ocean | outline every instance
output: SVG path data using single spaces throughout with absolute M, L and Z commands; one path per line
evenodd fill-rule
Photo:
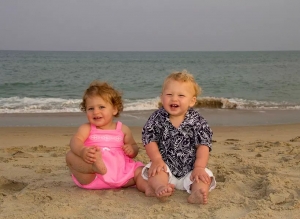
M 132 125 L 142 125 L 153 110 L 157 109 L 162 84 L 164 79 L 169 73 L 185 69 L 192 73 L 202 89 L 202 94 L 198 99 L 197 109 L 206 116 L 207 115 L 214 125 L 241 125 L 276 124 L 300 122 L 300 51 L 217 52 L 68 52 L 46 51 L 0 51 L 0 126 L 18 125 L 23 126 L 50 125 L 77 125 L 84 120 L 84 116 L 79 109 L 79 105 L 83 92 L 93 80 L 99 80 L 106 81 L 112 84 L 123 93 L 125 107 L 121 119 Z M 47 115 L 52 118 L 48 120 L 38 119 L 37 115 Z M 61 115 L 70 116 L 70 119 L 60 123 Z M 80 121 L 73 123 L 75 114 L 81 117 Z M 53 117 L 57 119 L 57 123 L 53 124 Z M 23 118 L 30 118 L 31 122 Z

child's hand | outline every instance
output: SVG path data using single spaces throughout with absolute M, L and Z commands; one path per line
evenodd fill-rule
M 205 168 L 199 167 L 195 167 L 192 172 L 191 175 L 190 179 L 195 182 L 200 182 L 200 179 L 203 183 L 208 184 L 209 184 L 211 180 L 210 179 L 209 175 L 206 173 Z
M 166 173 L 167 169 L 167 166 L 165 162 L 161 159 L 157 159 L 159 160 L 152 161 L 151 165 L 148 171 L 148 177 L 154 176 L 160 172 L 161 171 L 165 171 Z
M 130 157 L 133 157 L 134 153 L 134 150 L 131 144 L 124 144 L 122 148 L 125 154 Z
M 81 152 L 81 156 L 83 160 L 87 163 L 91 164 L 95 162 L 96 160 L 96 155 L 95 157 L 96 149 L 97 149 L 95 145 L 94 147 L 84 147 Z

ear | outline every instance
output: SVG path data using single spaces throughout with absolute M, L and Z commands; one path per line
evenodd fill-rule
M 190 102 L 189 106 L 192 107 L 196 104 L 197 99 L 194 95 L 194 98 L 193 96 Z
M 160 97 L 160 102 L 162 106 L 163 103 L 163 94 L 161 92 Z
M 115 106 L 113 109 L 113 113 L 114 117 L 116 114 L 117 116 L 118 110 Z

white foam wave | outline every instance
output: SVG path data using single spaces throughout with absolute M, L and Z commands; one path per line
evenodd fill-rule
M 124 111 L 128 111 L 143 110 L 150 110 L 157 109 L 158 107 L 158 103 L 160 99 L 160 98 L 156 97 L 158 98 L 149 99 L 145 99 L 132 101 L 133 100 L 125 100 L 124 109 Z
M 237 109 L 259 109 L 263 110 L 280 109 L 293 109 L 297 110 L 300 109 L 300 104 L 286 102 L 284 101 L 281 102 L 267 101 L 248 100 L 236 98 L 230 98 L 232 99 L 227 99 L 231 102 L 237 104 Z
M 32 98 L 26 97 L 22 98 L 18 97 L 12 97 L 8 98 L 0 98 L 0 113 L 47 113 L 70 112 L 80 112 L 79 105 L 82 99 L 73 99 L 51 98 Z M 137 111 L 157 109 L 158 105 L 159 97 L 151 99 L 133 100 L 125 100 L 124 107 L 124 111 Z
M 0 113 L 47 113 L 70 112 L 80 112 L 79 105 L 82 99 L 73 99 L 51 98 L 47 98 L 11 97 L 9 98 L 0 98 Z M 284 109 L 291 109 L 300 110 L 300 104 L 296 104 L 285 102 L 277 102 L 263 101 L 249 100 L 234 98 L 229 99 L 223 98 L 229 102 L 237 105 L 236 109 L 256 109 L 261 110 Z M 158 108 L 158 104 L 160 100 L 158 96 L 155 98 L 149 99 L 131 100 L 125 99 L 124 107 L 124 111 L 136 111 L 153 110 Z M 215 98 L 213 97 L 203 97 L 206 98 Z
M 77 99 L 72 99 L 50 98 L 32 98 L 26 97 L 22 98 L 18 97 L 12 97 L 8 98 L 1 98 L 0 101 L 0 113 L 40 113 L 45 112 L 49 113 L 54 112 L 78 112 L 80 111 L 79 106 L 79 104 L 81 100 Z

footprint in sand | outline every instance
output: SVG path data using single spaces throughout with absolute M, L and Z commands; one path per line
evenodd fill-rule
M 290 142 L 300 142 L 300 136 L 298 136 L 290 140 Z
M 22 151 L 18 151 L 14 153 L 13 152 L 12 157 L 17 158 L 33 158 L 34 156 L 28 153 L 26 153 Z
M 229 145 L 237 145 L 235 144 L 241 140 L 238 139 L 226 139 L 224 143 L 224 144 Z
M 224 141 L 229 141 L 234 142 L 241 141 L 238 139 L 227 139 Z
M 25 188 L 28 184 L 22 182 L 18 182 L 13 180 L 10 180 L 2 176 L 0 178 L 0 193 L 2 196 L 6 196 L 6 195 L 15 193 L 20 191 Z
M 67 145 L 66 145 L 63 147 L 50 147 L 43 145 L 39 145 L 37 146 L 31 147 L 27 149 L 29 152 L 36 153 L 55 153 L 54 157 L 55 156 L 65 156 L 66 152 L 69 150 L 69 146 Z

